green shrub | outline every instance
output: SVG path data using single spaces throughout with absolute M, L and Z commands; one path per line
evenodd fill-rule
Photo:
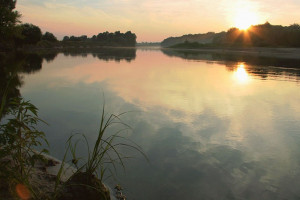
M 33 168 L 36 162 L 37 161 L 42 159 L 41 153 L 47 153 L 47 149 L 44 149 L 39 153 L 34 149 L 41 146 L 43 142 L 48 143 L 43 132 L 37 130 L 36 126 L 39 122 L 43 122 L 38 116 L 37 112 L 38 110 L 35 106 L 28 101 L 25 101 L 21 98 L 15 98 L 10 101 L 11 106 L 9 109 L 8 114 L 9 118 L 1 121 L 0 130 L 0 173 L 1 171 L 0 177 L 9 181 L 7 184 L 15 183 L 14 184 L 21 184 L 27 186 L 28 189 L 32 189 L 29 182 L 29 178 Z M 34 197 L 34 191 L 31 191 L 31 192 Z

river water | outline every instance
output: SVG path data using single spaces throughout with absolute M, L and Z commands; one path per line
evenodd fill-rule
M 40 125 L 40 129 L 45 132 L 49 142 L 51 155 L 59 158 L 63 157 L 66 139 L 72 134 L 84 133 L 91 145 L 96 139 L 102 107 L 105 103 L 105 112 L 109 114 L 127 112 L 120 119 L 132 128 L 120 134 L 133 141 L 141 147 L 148 158 L 149 162 L 136 152 L 125 149 L 121 152 L 134 157 L 125 161 L 125 171 L 117 170 L 115 179 L 108 179 L 106 183 L 113 185 L 117 183 L 121 184 L 128 199 L 147 200 L 158 200 L 179 199 L 183 200 L 202 199 L 300 199 L 300 61 L 204 53 L 175 51 L 155 49 L 103 49 L 98 51 L 71 52 L 48 54 L 43 57 L 34 55 L 24 56 L 26 61 L 19 73 L 15 90 L 39 108 L 39 116 L 50 125 Z M 78 148 L 78 154 L 84 155 L 85 148 Z M 112 127 L 111 134 L 118 129 Z

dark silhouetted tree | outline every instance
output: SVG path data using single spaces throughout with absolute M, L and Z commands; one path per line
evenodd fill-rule
M 121 33 L 120 31 L 116 31 L 115 33 L 110 33 L 106 31 L 107 32 L 100 33 L 96 36 L 97 35 L 94 35 L 90 38 L 89 38 L 85 35 L 79 37 L 73 36 L 69 36 L 71 37 L 65 36 L 63 39 L 63 41 L 65 41 L 80 42 L 85 41 L 93 41 L 93 43 L 103 46 L 135 46 L 136 44 L 136 35 L 130 31 L 129 31 L 125 33 Z
M 0 37 L 7 37 L 7 36 L 12 33 L 13 32 L 11 32 L 18 21 L 20 14 L 16 11 L 14 11 L 16 2 L 16 0 L 0 0 Z
M 32 24 L 25 23 L 27 24 L 23 24 L 19 25 L 19 26 L 21 30 L 22 37 L 17 39 L 17 43 L 20 47 L 21 46 L 25 44 L 29 44 L 34 45 L 41 40 L 42 36 L 42 33 L 39 27 Z
M 266 47 L 300 47 L 300 24 L 293 24 L 289 26 L 272 25 L 268 22 L 264 23 L 266 24 L 262 24 L 251 26 L 247 31 L 236 29 L 238 28 L 233 28 L 229 29 L 222 40 L 216 41 L 216 44 L 220 45 L 235 46 L 243 46 Z
M 54 36 L 55 35 L 49 32 L 47 32 L 42 36 L 42 40 L 44 40 L 52 42 L 57 42 L 57 38 Z
M 18 33 L 18 31 L 15 26 L 19 21 L 20 14 L 16 11 L 14 11 L 16 2 L 16 0 L 0 0 L 0 49 L 9 49 L 13 48 L 13 39 Z
M 68 36 L 64 36 L 63 39 L 63 41 L 69 41 L 70 37 Z

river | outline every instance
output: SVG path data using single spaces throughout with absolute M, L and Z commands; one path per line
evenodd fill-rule
M 148 158 L 149 162 L 137 152 L 124 149 L 125 154 L 134 158 L 124 160 L 125 172 L 117 168 L 116 179 L 108 179 L 107 183 L 112 185 L 120 183 L 124 189 L 123 193 L 131 200 L 160 200 L 179 199 L 183 200 L 204 199 L 300 199 L 300 66 L 299 61 L 262 58 L 226 56 L 207 53 L 188 52 L 143 48 L 131 49 L 119 48 L 80 52 L 76 51 L 43 55 L 28 55 L 21 57 L 26 61 L 18 62 L 22 69 L 18 71 L 18 80 L 14 81 L 14 94 L 19 93 L 39 108 L 39 116 L 50 125 L 41 124 L 39 128 L 45 132 L 50 145 L 50 154 L 58 158 L 63 158 L 66 141 L 71 134 L 85 134 L 90 144 L 96 140 L 102 106 L 105 105 L 105 112 L 109 114 L 126 112 L 120 119 L 132 128 L 120 134 L 139 145 Z M 86 155 L 83 141 L 77 150 L 80 155 Z M 119 129 L 112 127 L 107 134 L 111 134 Z

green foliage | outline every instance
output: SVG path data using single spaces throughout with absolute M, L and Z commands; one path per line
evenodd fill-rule
M 0 0 L 0 5 L 7 8 L 11 10 L 15 8 L 16 0 Z
M 38 43 L 41 39 L 42 37 L 42 33 L 39 27 L 32 24 L 31 24 L 25 23 L 27 24 L 22 24 L 18 26 L 20 28 L 21 32 L 21 37 L 17 38 L 16 41 L 17 45 L 20 46 L 24 45 L 25 44 L 34 45 Z
M 48 143 L 43 132 L 37 130 L 36 127 L 39 122 L 43 122 L 38 116 L 37 112 L 38 110 L 35 106 L 28 101 L 25 101 L 21 98 L 16 98 L 10 101 L 11 106 L 9 109 L 10 118 L 1 123 L 0 130 L 0 146 L 1 144 L 0 153 L 0 163 L 1 177 L 5 177 L 10 180 L 27 185 L 29 189 L 29 177 L 33 166 L 35 165 L 36 161 L 41 159 L 41 153 L 48 153 L 46 149 L 43 149 L 39 154 L 33 149 L 40 146 L 41 146 L 43 142 Z
M 111 114 L 107 118 L 107 116 L 103 105 L 102 115 L 101 115 L 99 131 L 95 143 L 91 149 L 85 134 L 81 135 L 78 134 L 70 136 L 67 142 L 67 147 L 60 169 L 59 169 L 53 194 L 53 198 L 64 199 L 82 199 L 88 196 L 92 199 L 110 199 L 109 191 L 103 184 L 103 179 L 114 175 L 109 166 L 113 167 L 116 174 L 116 164 L 120 164 L 125 169 L 123 159 L 130 158 L 121 153 L 120 147 L 128 148 L 139 152 L 147 159 L 146 155 L 142 151 L 140 147 L 133 142 L 119 135 L 130 128 L 128 125 L 123 122 L 120 117 L 127 113 L 122 113 L 118 115 Z M 71 157 L 70 166 L 74 166 L 77 170 L 66 182 L 60 185 L 62 176 L 63 176 L 66 166 L 66 160 L 69 154 Z M 87 159 L 79 158 L 75 152 L 79 148 L 78 145 L 82 140 L 84 141 L 87 149 Z M 117 129 L 117 131 L 110 135 L 108 129 L 115 125 L 121 125 Z M 106 174 L 107 172 L 111 174 L 107 177 Z M 82 136 L 79 138 L 76 136 Z M 120 142 L 124 140 L 126 142 Z
M 95 175 L 102 181 L 107 170 L 109 171 L 108 165 L 112 165 L 116 170 L 116 163 L 119 163 L 125 170 L 125 166 L 123 160 L 124 159 L 129 157 L 122 154 L 120 148 L 125 147 L 139 152 L 146 158 L 147 158 L 138 145 L 119 135 L 131 128 L 121 120 L 121 116 L 127 113 L 122 113 L 118 115 L 110 114 L 108 118 L 103 105 L 102 113 L 100 121 L 100 125 L 98 134 L 97 139 L 92 149 L 90 149 L 90 146 L 85 136 L 82 135 L 86 143 L 88 152 L 87 160 L 85 161 L 79 166 L 78 158 L 76 154 L 76 147 L 78 143 L 78 139 L 74 144 L 73 140 L 75 136 L 71 136 L 68 141 L 69 145 L 69 150 L 72 156 L 72 163 L 79 171 L 83 171 L 91 176 Z M 116 125 L 119 125 L 118 131 L 112 134 L 108 135 L 108 129 L 109 129 Z M 110 175 L 113 175 L 111 171 Z
M 36 45 L 36 47 L 44 49 L 45 48 L 52 48 L 56 47 L 56 44 L 58 43 L 47 41 L 49 40 L 43 40 L 39 41 Z
M 161 44 L 163 47 L 184 48 L 190 48 L 213 47 L 300 47 L 300 24 L 293 24 L 289 26 L 273 25 L 267 22 L 264 24 L 260 24 L 251 26 L 248 30 L 241 30 L 237 28 L 230 28 L 227 32 L 213 33 L 210 32 L 205 34 L 194 34 L 184 35 L 180 37 L 170 37 L 164 40 Z M 186 40 L 191 44 L 184 44 Z M 198 46 L 196 42 L 200 44 Z
M 47 32 L 42 36 L 42 40 L 48 41 L 51 42 L 57 42 L 58 41 L 56 37 L 54 36 L 55 35 L 49 32 Z
M 16 22 L 18 22 L 19 15 L 17 11 L 13 11 L 15 8 L 16 1 L 12 0 L 0 0 L 0 33 L 4 33 L 5 29 L 9 28 L 15 25 Z M 2 34 L 1 35 L 2 37 Z
M 288 26 L 272 25 L 267 22 L 265 24 L 261 24 L 252 26 L 246 31 L 237 29 L 238 28 L 232 28 L 228 30 L 224 38 L 224 40 L 219 43 L 224 45 L 231 46 L 243 46 L 266 47 L 300 47 L 300 25 L 295 24 Z
M 191 42 L 191 43 L 195 42 L 203 44 L 208 44 L 212 42 L 214 37 L 219 37 L 217 36 L 221 33 L 207 32 L 209 33 L 201 34 L 191 34 L 185 35 L 178 37 L 170 37 L 165 39 L 161 42 L 161 46 L 165 47 L 169 47 L 177 44 L 181 44 L 185 42 L 186 41 Z
M 89 39 L 86 35 L 78 36 L 80 37 L 72 36 L 65 36 L 63 39 L 64 44 L 67 45 L 69 41 L 70 42 L 92 42 L 102 46 L 135 46 L 136 44 L 136 35 L 130 31 L 125 32 L 127 33 L 122 33 L 119 31 L 114 32 L 116 33 L 111 33 L 107 32 L 99 33 L 97 36 L 95 35 L 90 38 Z
M 191 49 L 195 49 L 200 48 L 208 46 L 204 44 L 200 44 L 197 42 L 192 42 L 186 41 L 183 43 L 174 45 L 169 48 L 176 48 Z
M 12 40 L 14 36 L 18 31 L 16 30 L 15 25 L 19 22 L 20 14 L 16 11 L 14 11 L 15 7 L 16 1 L 12 0 L 0 0 L 0 50 L 4 50 L 13 48 Z
M 36 45 L 41 39 L 45 41 L 52 42 L 57 42 L 57 38 L 51 33 L 47 32 L 43 35 L 42 35 L 41 29 L 37 26 L 28 23 L 24 24 L 17 24 L 20 22 L 19 19 L 21 15 L 16 11 L 14 11 L 16 2 L 16 0 L 0 0 L 0 51 L 10 51 L 15 49 L 19 47 L 25 47 L 29 45 Z M 46 45 L 49 47 L 53 47 L 53 45 Z M 44 44 L 39 46 L 40 47 L 46 46 Z

